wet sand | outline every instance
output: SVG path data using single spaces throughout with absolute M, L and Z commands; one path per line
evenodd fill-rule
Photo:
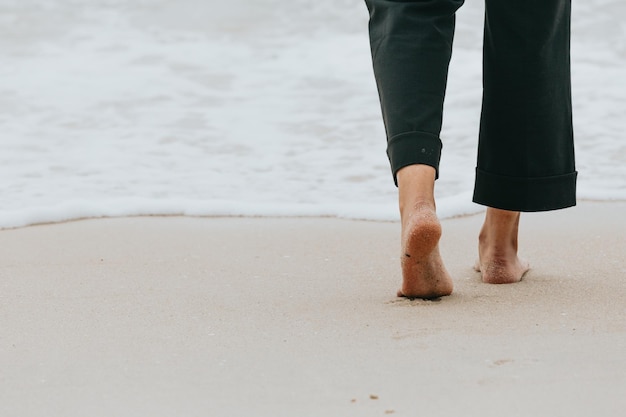
M 520 284 L 502 286 L 484 285 L 472 268 L 481 215 L 445 220 L 442 253 L 455 282 L 455 294 L 437 301 L 406 300 L 394 297 L 399 281 L 398 246 L 399 224 L 323 218 L 221 218 L 151 217 L 96 219 L 0 231 L 2 254 L 0 265 L 0 414 L 8 416 L 329 416 L 435 415 L 440 416 L 589 416 L 619 416 L 626 405 L 626 242 L 626 203 L 582 203 L 577 208 L 551 213 L 523 215 L 520 245 L 533 268 Z

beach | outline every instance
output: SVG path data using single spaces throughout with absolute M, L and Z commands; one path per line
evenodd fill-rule
M 326 218 L 180 217 L 134 217 L 84 220 L 1 231 L 0 294 L 0 414 L 8 416 L 244 416 L 380 416 L 384 415 L 489 416 L 621 416 L 626 403 L 626 258 L 626 202 L 582 202 L 572 210 L 522 215 L 520 238 L 521 253 L 533 267 L 520 284 L 484 285 L 472 268 L 481 215 L 444 219 L 441 252 L 455 283 L 454 295 L 433 301 L 411 300 L 394 297 L 399 281 L 399 223 Z
M 518 285 L 484 285 L 473 268 L 484 207 L 471 203 L 482 94 L 483 2 L 467 2 L 459 11 L 441 135 L 444 146 L 436 192 L 438 214 L 443 223 L 442 255 L 456 285 L 453 295 L 430 301 L 396 298 L 400 280 L 397 194 L 387 160 L 385 134 L 371 62 L 366 5 L 356 0 L 236 0 L 215 3 L 201 0 L 1 0 L 0 9 L 0 416 L 39 417 L 234 416 L 289 417 L 402 416 L 623 416 L 626 405 L 626 146 L 624 142 L 626 35 L 624 0 L 589 0 L 572 4 L 572 87 L 579 206 L 569 210 L 521 215 L 520 251 L 533 268 Z

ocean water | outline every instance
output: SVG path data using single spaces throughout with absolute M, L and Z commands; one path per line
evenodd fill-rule
M 265 0 L 0 0 L 0 228 L 88 217 L 163 214 L 278 216 L 328 216 L 392 220 L 397 218 L 396 194 L 385 153 L 385 138 L 371 66 L 367 34 L 367 12 L 362 0 L 277 1 Z M 626 3 L 622 0 L 574 1 L 572 52 L 577 163 L 580 199 L 626 199 Z M 481 92 L 482 3 L 471 0 L 460 10 L 445 111 L 441 176 L 436 185 L 439 213 L 444 217 L 477 212 L 483 208 L 471 203 Z

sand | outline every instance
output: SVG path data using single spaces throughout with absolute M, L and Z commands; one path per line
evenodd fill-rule
M 557 212 L 523 215 L 520 245 L 533 268 L 521 283 L 504 286 L 483 285 L 472 267 L 481 215 L 445 220 L 442 253 L 455 282 L 455 294 L 437 301 L 406 300 L 394 297 L 399 283 L 398 223 L 355 221 L 330 218 L 220 218 L 152 217 L 97 219 L 0 231 L 0 415 L 5 416 L 422 416 L 623 416 L 626 400 L 626 202 L 581 202 L 577 208 Z

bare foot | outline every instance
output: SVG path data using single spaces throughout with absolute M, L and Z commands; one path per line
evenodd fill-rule
M 517 256 L 518 244 L 518 233 L 520 213 L 511 211 L 488 208 L 483 226 L 479 236 L 479 259 L 475 266 L 475 270 L 481 273 L 483 282 L 493 284 L 507 284 L 519 282 L 530 268 L 528 263 Z
M 402 244 L 401 263 L 403 279 L 402 286 L 397 295 L 401 297 L 431 299 L 452 294 L 453 284 L 440 255 L 438 244 L 441 234 L 441 227 L 434 209 L 423 205 L 418 205 L 411 211 L 403 216 L 402 227 Z
M 434 189 L 435 171 L 433 167 L 422 165 L 411 165 L 398 171 L 397 175 L 400 201 L 400 209 L 402 225 L 401 248 L 402 287 L 396 294 L 400 297 L 432 299 L 452 294 L 453 282 L 446 269 L 441 258 L 438 245 L 441 234 L 441 226 L 436 214 L 434 198 Z

